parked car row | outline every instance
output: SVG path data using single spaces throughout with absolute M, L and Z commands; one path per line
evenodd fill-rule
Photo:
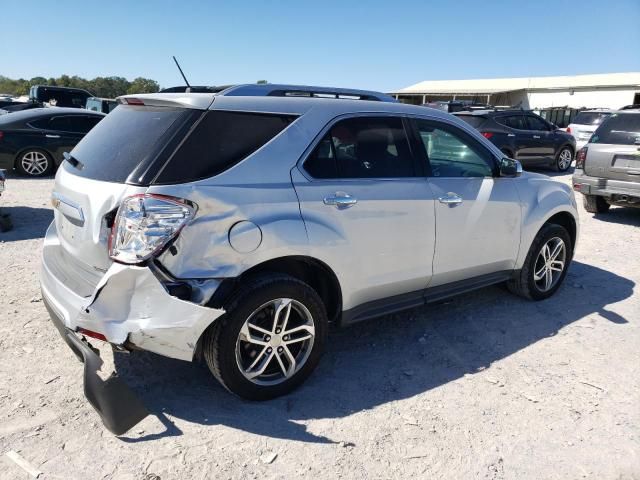
M 529 111 L 513 109 L 511 110 L 481 110 L 469 112 L 457 112 L 455 115 L 469 124 L 500 149 L 506 156 L 519 160 L 524 167 L 533 166 L 546 166 L 551 167 L 561 172 L 567 171 L 570 167 L 576 151 L 576 143 L 575 138 L 539 116 Z

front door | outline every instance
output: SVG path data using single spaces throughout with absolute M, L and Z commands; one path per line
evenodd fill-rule
M 343 309 L 348 310 L 358 305 L 388 297 L 423 290 L 431 278 L 435 236 L 434 199 L 429 185 L 411 148 L 402 118 L 391 116 L 356 116 L 337 121 L 330 127 L 303 164 L 292 171 L 292 180 L 300 202 L 301 210 L 308 234 L 312 255 L 335 268 L 343 293 Z
M 555 147 L 558 140 L 548 124 L 541 119 L 533 115 L 525 115 L 529 128 L 529 132 L 532 137 L 534 146 L 534 156 L 538 159 L 550 159 L 554 157 L 555 153 Z
M 417 119 L 415 124 L 431 173 L 428 180 L 435 198 L 436 228 L 436 242 L 431 287 L 498 272 L 513 270 L 519 250 L 521 215 L 519 200 L 513 178 L 498 178 L 496 160 L 492 153 L 476 139 L 459 127 L 442 121 Z

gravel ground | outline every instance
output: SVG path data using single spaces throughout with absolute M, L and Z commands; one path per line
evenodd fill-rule
M 534 304 L 515 297 L 500 287 L 488 288 L 426 308 L 417 309 L 335 332 L 319 369 L 302 388 L 285 398 L 263 403 L 248 403 L 230 395 L 218 385 L 203 367 L 144 353 L 113 355 L 108 347 L 100 347 L 109 373 L 114 368 L 142 397 L 153 413 L 126 436 L 116 437 L 107 431 L 82 395 L 81 366 L 50 323 L 40 297 L 38 282 L 39 257 L 43 234 L 52 217 L 48 199 L 54 181 L 11 178 L 0 204 L 13 218 L 15 230 L 0 235 L 0 479 L 32 478 L 4 454 L 14 450 L 48 479 L 91 479 L 322 478 L 381 478 L 640 479 L 640 296 L 635 288 L 640 279 L 640 210 L 614 209 L 598 218 L 581 211 L 582 233 L 574 262 L 563 286 L 552 299 Z M 569 174 L 557 177 L 569 183 Z

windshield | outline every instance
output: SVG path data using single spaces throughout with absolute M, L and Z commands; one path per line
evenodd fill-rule
M 611 114 L 608 112 L 579 112 L 571 123 L 577 124 L 584 125 L 599 125 L 606 118 Z

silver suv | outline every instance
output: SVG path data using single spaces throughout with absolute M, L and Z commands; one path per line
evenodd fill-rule
M 505 282 L 513 292 L 533 300 L 547 299 L 560 287 L 572 258 L 578 233 L 576 202 L 571 188 L 544 175 L 523 172 L 518 162 L 507 157 L 467 124 L 442 111 L 402 104 L 375 92 L 270 85 L 236 86 L 216 94 L 153 94 L 121 97 L 119 105 L 71 151 L 57 174 L 53 194 L 55 217 L 45 236 L 41 282 L 43 299 L 60 334 L 85 364 L 85 393 L 109 429 L 119 434 L 147 415 L 143 405 L 116 375 L 103 382 L 96 373 L 102 363 L 86 337 L 107 341 L 117 350 L 142 349 L 189 362 L 203 357 L 215 377 L 230 391 L 248 399 L 268 399 L 287 393 L 307 378 L 321 358 L 330 324 L 343 325 L 417 306 L 488 285 Z
M 597 129 L 590 138 L 589 143 L 579 151 L 576 157 L 576 168 L 573 178 L 574 189 L 583 194 L 584 209 L 592 213 L 606 213 L 612 205 L 640 207 L 640 110 L 631 109 L 612 113 Z

